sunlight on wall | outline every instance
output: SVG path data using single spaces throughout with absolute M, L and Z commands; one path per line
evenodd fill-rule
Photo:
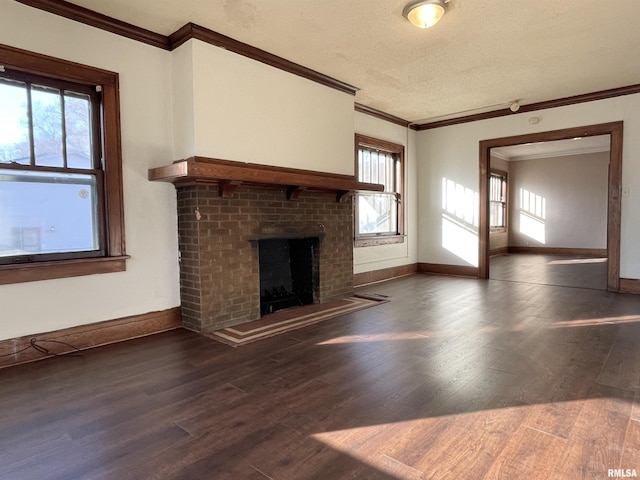
M 520 188 L 520 232 L 539 243 L 545 244 L 546 240 L 546 227 L 545 223 L 546 217 L 546 199 L 541 196 L 522 188 Z
M 477 228 L 479 223 L 479 195 L 472 190 L 443 177 L 442 182 L 442 207 L 444 211 L 472 226 Z
M 442 177 L 442 207 L 443 211 L 442 228 L 442 246 L 472 266 L 478 266 L 478 239 L 479 211 L 479 194 L 468 188 L 444 177 Z
M 442 224 L 442 243 L 443 247 L 463 260 L 472 266 L 478 266 L 478 237 L 476 232 L 470 230 L 458 222 L 443 215 Z

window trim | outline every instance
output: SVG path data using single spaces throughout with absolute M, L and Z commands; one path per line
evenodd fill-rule
M 505 182 L 505 190 L 504 194 L 505 201 L 500 203 L 504 203 L 504 226 L 491 226 L 489 218 L 489 226 L 490 232 L 495 233 L 503 233 L 508 231 L 509 223 L 509 185 L 508 172 L 499 169 L 491 168 L 489 174 L 489 183 L 492 175 L 496 176 L 503 177 Z M 491 200 L 489 197 L 489 207 L 491 204 Z
M 359 134 L 355 134 L 354 143 L 354 165 L 355 179 L 359 179 L 358 164 L 358 158 L 360 147 L 371 148 L 398 156 L 398 160 L 400 164 L 400 175 L 399 184 L 397 188 L 398 192 L 397 233 L 393 234 L 384 234 L 360 235 L 358 231 L 358 210 L 357 195 L 354 204 L 354 247 L 365 247 L 392 244 L 403 243 L 405 238 L 405 229 L 404 220 L 405 216 L 404 199 L 405 173 L 405 146 L 387 141 Z
M 125 235 L 122 172 L 122 159 L 119 100 L 119 78 L 117 73 L 104 70 L 0 44 L 0 65 L 7 69 L 34 75 L 91 86 L 100 86 L 102 90 L 102 108 L 100 113 L 102 129 L 102 167 L 104 178 L 104 203 L 105 255 L 101 257 L 92 257 L 76 259 L 39 262 L 0 266 L 0 285 L 122 271 L 126 271 L 126 259 L 130 258 L 125 251 Z

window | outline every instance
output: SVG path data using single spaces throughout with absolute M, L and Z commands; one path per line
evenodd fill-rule
M 0 144 L 0 284 L 125 270 L 119 122 L 116 74 L 0 45 Z
M 358 192 L 356 199 L 355 218 L 356 246 L 366 246 L 390 243 L 403 242 L 403 211 L 401 202 L 403 190 L 404 166 L 404 146 L 356 134 L 356 168 L 358 181 L 384 185 L 384 192 Z
M 489 178 L 490 212 L 490 229 L 506 229 L 507 225 L 507 173 L 502 171 L 492 170 Z

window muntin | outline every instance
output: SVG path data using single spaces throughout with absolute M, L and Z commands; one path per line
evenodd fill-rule
M 492 171 L 489 177 L 490 223 L 490 228 L 497 229 L 504 229 L 507 225 L 507 175 L 503 172 Z
M 85 85 L 16 72 L 1 72 L 0 77 L 0 103 L 7 106 L 0 111 L 0 125 L 5 128 L 0 137 L 0 265 L 55 260 L 104 256 L 106 252 L 103 219 L 103 174 L 100 161 L 99 96 L 95 89 Z
M 356 237 L 363 238 L 371 238 L 397 236 L 402 234 L 402 221 L 401 198 L 403 186 L 403 146 L 356 135 L 357 159 L 356 165 L 358 181 L 366 183 L 383 184 L 384 192 L 358 192 L 356 199 Z

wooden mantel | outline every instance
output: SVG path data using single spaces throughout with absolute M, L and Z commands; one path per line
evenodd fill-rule
M 178 161 L 166 166 L 149 169 L 148 175 L 149 181 L 165 181 L 174 183 L 175 187 L 199 184 L 215 184 L 219 186 L 220 196 L 226 197 L 231 196 L 240 185 L 253 186 L 263 186 L 267 185 L 286 187 L 288 199 L 295 200 L 304 190 L 326 191 L 335 192 L 337 201 L 342 201 L 350 194 L 357 190 L 372 191 L 383 191 L 383 185 L 358 182 L 353 176 L 314 171 L 264 165 L 199 157 L 192 157 L 187 159 Z

